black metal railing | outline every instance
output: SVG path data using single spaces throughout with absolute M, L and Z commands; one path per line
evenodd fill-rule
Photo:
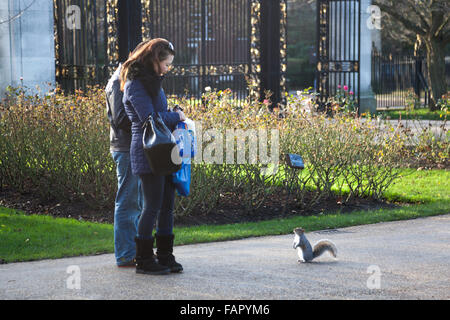
M 411 56 L 383 55 L 376 51 L 372 51 L 372 86 L 377 102 L 377 109 L 404 108 L 411 104 L 423 106 L 428 106 L 430 97 L 430 91 L 424 74 L 426 74 L 426 63 L 424 57 Z
M 250 47 L 251 43 L 250 14 L 250 1 L 234 0 L 178 0 L 174 1 L 156 0 L 150 2 L 150 6 L 143 9 L 144 20 L 149 22 L 143 29 L 143 38 L 151 38 L 160 37 L 168 39 L 174 44 L 176 52 L 173 69 L 168 73 L 164 82 L 164 87 L 167 94 L 180 96 L 185 94 L 194 99 L 199 99 L 207 87 L 219 90 L 230 88 L 236 98 L 240 99 L 246 97 L 248 93 L 246 78 L 250 73 Z
M 106 0 L 85 1 L 81 0 L 54 0 L 55 63 L 56 71 L 56 82 L 67 92 L 72 92 L 77 89 L 81 89 L 87 86 L 105 82 L 109 74 L 106 41 L 107 35 Z
M 231 89 L 235 98 L 242 101 L 249 96 L 253 99 L 264 99 L 264 93 L 269 90 L 273 93 L 271 99 L 274 104 L 285 102 L 285 83 L 286 61 L 286 0 L 273 1 L 268 0 L 125 0 L 53 0 L 54 6 L 55 32 L 56 80 L 66 93 L 95 84 L 105 84 L 120 62 L 124 61 L 139 42 L 156 37 L 166 38 L 174 44 L 176 52 L 173 69 L 167 74 L 163 85 L 168 95 L 187 96 L 199 102 L 206 87 L 219 90 Z
M 244 99 L 248 94 L 247 79 L 252 73 L 250 52 L 251 42 L 251 1 L 233 0 L 157 0 L 146 2 L 136 0 L 116 1 L 111 10 L 117 10 L 116 21 L 107 21 L 113 18 L 107 15 L 108 6 L 112 5 L 105 0 L 84 1 L 80 0 L 54 0 L 56 59 L 56 81 L 67 92 L 84 88 L 88 85 L 104 84 L 119 62 L 126 60 L 129 51 L 133 50 L 138 40 L 160 37 L 170 40 L 175 45 L 176 55 L 173 68 L 164 81 L 164 87 L 168 95 L 187 96 L 199 100 L 206 87 L 219 90 L 230 88 L 237 99 Z M 108 49 L 108 36 L 117 36 L 118 50 L 118 57 L 112 66 L 108 60 Z M 108 35 L 110 26 L 116 26 L 116 34 Z
M 320 108 L 324 109 L 328 108 L 327 104 L 329 99 L 337 94 L 339 87 L 344 85 L 354 92 L 354 96 L 356 105 L 359 111 L 360 85 L 360 54 L 361 32 L 361 1 L 317 0 L 317 65 L 316 74 L 318 95 L 318 101 Z

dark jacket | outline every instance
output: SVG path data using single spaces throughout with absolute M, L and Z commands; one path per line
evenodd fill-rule
M 131 123 L 125 111 L 123 103 L 123 94 L 120 88 L 120 77 L 121 64 L 119 66 L 108 82 L 105 89 L 106 97 L 107 114 L 110 124 L 110 151 L 113 152 L 119 151 L 120 152 L 129 152 L 131 140 Z
M 130 153 L 132 173 L 136 175 L 151 173 L 151 170 L 145 157 L 142 144 L 143 129 L 142 127 L 149 114 L 155 111 L 159 112 L 162 119 L 171 131 L 175 130 L 176 125 L 180 120 L 179 114 L 175 112 L 169 112 L 167 108 L 167 100 L 164 92 L 161 87 L 157 96 L 153 98 L 150 97 L 140 79 L 133 79 L 126 82 L 124 89 L 123 103 L 127 114 L 132 123 L 131 129 L 132 133 Z

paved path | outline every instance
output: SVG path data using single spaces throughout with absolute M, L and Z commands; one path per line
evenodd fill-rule
M 175 248 L 175 254 L 185 269 L 184 273 L 161 276 L 137 275 L 133 269 L 118 269 L 114 264 L 113 254 L 0 265 L 0 299 L 200 299 L 272 299 L 450 299 L 450 215 L 345 228 L 332 231 L 307 233 L 308 238 L 313 242 L 326 237 L 335 242 L 338 249 L 338 260 L 325 255 L 313 263 L 305 264 L 298 263 L 296 253 L 292 248 L 293 235 L 262 237 L 233 241 L 181 246 Z M 80 276 L 80 289 L 76 289 L 76 282 L 71 280 L 76 273 L 66 273 L 71 266 L 78 268 Z M 377 286 L 377 270 L 379 270 L 379 289 L 373 287 Z

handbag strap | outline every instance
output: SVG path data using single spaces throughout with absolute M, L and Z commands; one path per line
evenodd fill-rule
M 142 126 L 142 128 L 146 128 L 146 127 L 151 124 L 150 123 L 153 119 L 158 118 L 160 119 L 161 118 L 158 112 L 154 111 L 155 112 L 151 112 L 148 116 L 144 122 Z

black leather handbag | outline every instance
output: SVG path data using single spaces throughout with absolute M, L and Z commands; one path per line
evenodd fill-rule
M 143 150 L 152 172 L 157 175 L 169 175 L 181 169 L 182 159 L 174 136 L 164 123 L 157 111 L 148 116 L 143 126 L 144 129 L 143 134 Z

